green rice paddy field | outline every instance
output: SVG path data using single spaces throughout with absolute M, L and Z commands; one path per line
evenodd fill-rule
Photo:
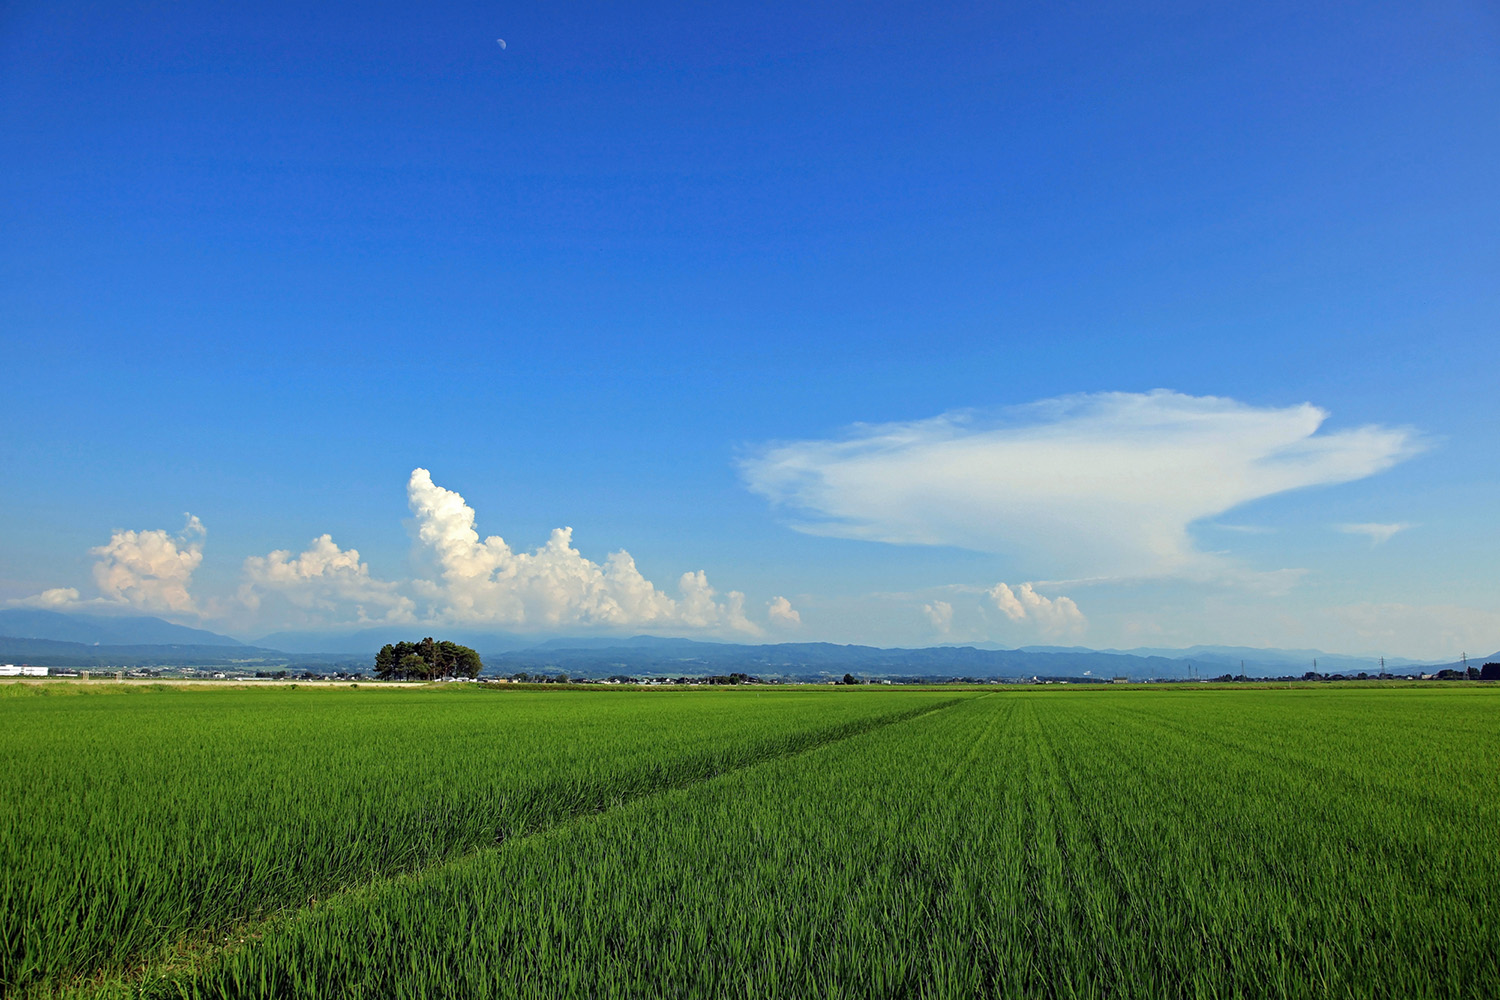
M 8 996 L 369 997 L 1500 997 L 1500 688 L 1474 685 L 1444 687 L 837 689 L 534 691 L 472 688 L 138 689 L 52 685 L 0 689 L 0 989 Z

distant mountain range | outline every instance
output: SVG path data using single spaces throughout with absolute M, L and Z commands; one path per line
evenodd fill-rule
M 434 633 L 434 626 L 383 626 L 347 632 L 280 631 L 253 640 L 257 646 L 310 654 L 359 654 L 373 656 L 384 645 L 401 641 L 411 641 Z M 494 651 L 526 648 L 537 641 L 501 632 L 442 628 L 438 637 L 477 649 Z
M 1376 671 L 1380 669 L 1380 657 L 1333 654 L 1313 649 L 1286 649 L 1207 645 L 1196 645 L 1188 648 L 1176 649 L 1143 647 L 1128 649 L 1105 649 L 1097 652 L 1150 657 L 1164 657 L 1192 662 L 1197 667 L 1221 667 L 1238 673 L 1242 661 L 1248 671 L 1250 667 L 1284 673 L 1299 668 L 1298 672 L 1311 671 L 1314 660 L 1320 673 Z M 1067 653 L 1093 650 L 1077 647 L 1029 646 L 1023 648 L 1029 651 Z M 1385 657 L 1386 669 L 1423 665 L 1423 662 L 1399 657 Z
M 868 677 L 1080 678 L 1181 679 L 1246 674 L 1252 677 L 1300 675 L 1315 669 L 1321 674 L 1379 673 L 1379 658 L 1331 654 L 1320 651 L 1201 645 L 1183 649 L 1148 648 L 1095 650 L 1084 647 L 1036 646 L 1008 649 L 955 646 L 897 649 L 827 643 L 736 644 L 651 636 L 554 638 L 542 641 L 502 632 L 391 626 L 340 633 L 278 632 L 250 644 L 208 631 L 173 624 L 157 618 L 71 614 L 29 609 L 0 610 L 0 661 L 53 666 L 115 666 L 322 663 L 346 667 L 370 660 L 382 645 L 431 633 L 477 649 L 491 674 L 564 672 L 579 676 L 684 676 L 738 672 L 788 678 L 841 677 L 845 672 Z M 1460 665 L 1455 663 L 1425 663 L 1392 657 L 1384 663 L 1389 672 L 1433 671 Z M 1472 666 L 1500 658 L 1498 653 L 1470 658 Z
M 1315 668 L 1319 674 L 1379 674 L 1379 658 L 1342 656 L 1315 651 L 1200 646 L 1189 650 L 1095 650 L 1077 647 L 1033 647 L 1009 650 L 956 646 L 898 649 L 824 643 L 788 643 L 769 645 L 743 645 L 641 636 L 625 641 L 597 641 L 586 644 L 560 639 L 519 650 L 493 652 L 483 656 L 489 672 L 564 672 L 593 676 L 606 675 L 730 673 L 734 671 L 775 676 L 808 677 L 840 676 L 845 672 L 876 677 L 1075 678 L 1183 679 L 1245 674 L 1252 677 L 1300 676 Z M 1452 664 L 1423 665 L 1387 658 L 1386 671 L 1435 670 Z M 1484 658 L 1470 658 L 1477 666 Z
M 156 617 L 67 614 L 43 610 L 19 608 L 0 610 L 0 636 L 40 639 L 86 644 L 124 645 L 190 644 L 204 646 L 245 646 L 241 641 L 209 631 L 173 624 Z
M 197 667 L 230 666 L 257 669 L 262 665 L 281 666 L 289 660 L 286 654 L 240 644 L 231 646 L 219 644 L 93 644 L 34 638 L 0 637 L 0 662 L 52 667 L 71 667 L 87 669 L 192 666 Z
M 789 643 L 769 645 L 745 645 L 637 637 L 622 644 L 579 648 L 560 640 L 531 648 L 485 655 L 485 663 L 490 672 L 565 673 L 592 676 L 611 675 L 679 675 L 745 673 L 764 676 L 809 678 L 836 677 L 846 673 L 882 677 L 952 677 L 956 676 L 1016 678 L 1034 676 L 1156 677 L 1185 676 L 1182 665 L 1166 658 L 1151 658 L 1093 652 L 1055 653 L 951 647 L 896 649 L 825 643 Z

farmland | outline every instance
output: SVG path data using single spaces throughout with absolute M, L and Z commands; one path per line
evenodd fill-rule
M 0 776 L 0 901 L 6 995 L 322 996 L 1471 996 L 1500 994 L 1500 726 L 1500 692 L 1487 688 L 1319 688 L 1272 690 L 816 690 L 597 693 L 452 690 L 135 691 L 0 699 L 0 745 L 13 765 Z

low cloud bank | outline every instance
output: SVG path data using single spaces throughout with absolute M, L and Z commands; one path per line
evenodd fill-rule
M 406 582 L 377 579 L 355 548 L 342 549 L 328 533 L 318 536 L 300 554 L 284 549 L 245 559 L 235 600 L 200 605 L 189 588 L 203 557 L 204 527 L 195 516 L 176 537 L 163 530 L 116 531 L 108 544 L 93 549 L 98 598 L 82 599 L 76 587 L 53 588 L 11 604 L 51 609 L 107 608 L 198 617 L 208 615 L 263 629 L 274 624 L 318 627 L 387 623 L 457 624 L 533 630 L 558 627 L 657 628 L 743 636 L 759 636 L 765 629 L 747 616 L 744 595 L 736 590 L 720 594 L 701 570 L 682 573 L 670 594 L 643 577 L 630 553 L 620 549 L 596 564 L 573 546 L 571 527 L 554 529 L 547 542 L 533 552 L 515 551 L 499 536 L 479 537 L 475 512 L 457 492 L 435 485 L 428 470 L 419 468 L 411 473 L 406 492 L 416 527 L 418 558 L 431 572 Z M 775 597 L 767 606 L 767 621 L 781 629 L 800 625 L 800 614 L 785 597 Z
M 23 598 L 11 600 L 8 603 L 14 606 L 63 611 L 76 606 L 80 603 L 80 593 L 76 588 L 67 587 L 63 588 L 50 588 L 38 594 Z

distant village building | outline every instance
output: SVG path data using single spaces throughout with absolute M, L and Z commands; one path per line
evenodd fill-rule
M 43 677 L 48 676 L 49 668 L 42 666 L 20 666 L 13 664 L 0 665 L 0 677 L 13 676 Z

